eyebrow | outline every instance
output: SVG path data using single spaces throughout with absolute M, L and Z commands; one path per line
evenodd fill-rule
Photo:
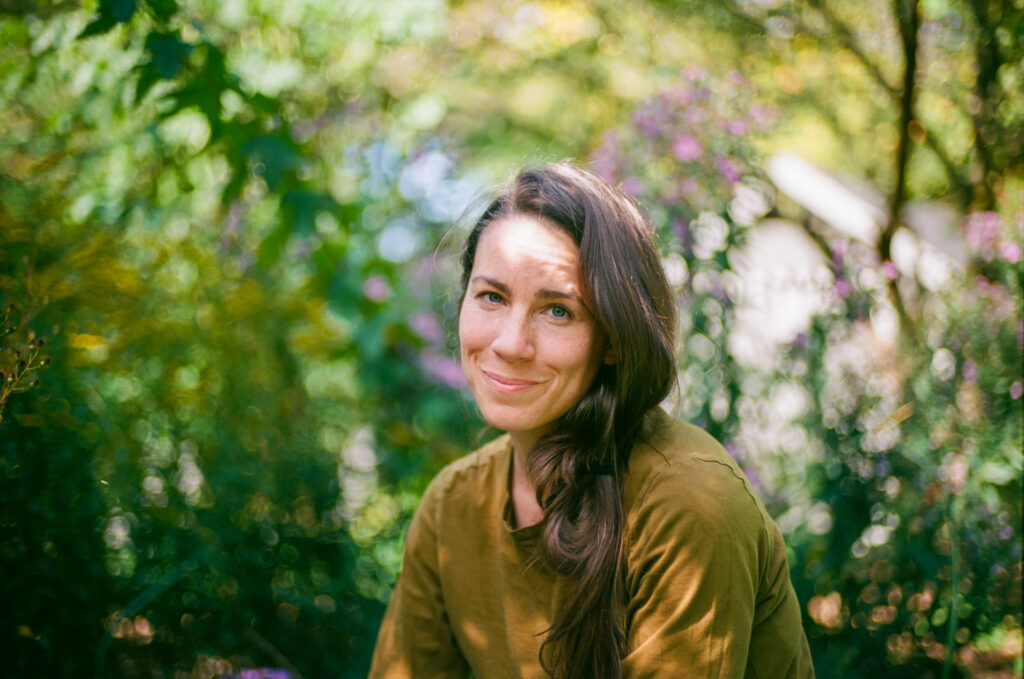
M 566 299 L 575 301 L 582 305 L 583 302 L 579 295 L 551 289 L 543 289 L 538 292 L 536 296 L 543 299 Z M 482 282 L 492 287 L 505 294 L 509 294 L 509 290 L 508 286 L 501 282 L 485 276 L 475 276 L 470 283 L 477 283 Z

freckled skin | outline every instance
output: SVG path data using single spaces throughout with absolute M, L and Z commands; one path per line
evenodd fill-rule
M 566 232 L 529 216 L 515 216 L 493 222 L 481 235 L 470 280 L 460 312 L 459 325 L 462 370 L 482 415 L 492 426 L 511 432 L 517 450 L 527 450 L 553 423 L 579 401 L 592 382 L 603 359 L 595 319 L 583 302 L 578 270 L 578 247 Z

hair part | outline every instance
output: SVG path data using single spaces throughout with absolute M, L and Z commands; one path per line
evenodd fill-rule
M 648 223 L 630 199 L 595 175 L 567 164 L 551 164 L 521 172 L 509 187 L 487 207 L 467 237 L 461 256 L 463 296 L 469 281 L 480 236 L 491 223 L 515 216 L 533 216 L 566 231 L 579 246 L 579 276 L 599 331 L 614 357 L 613 364 L 602 364 L 589 390 L 528 453 L 528 469 L 546 518 L 540 548 L 550 567 L 567 578 L 564 596 L 541 649 L 541 662 L 554 679 L 620 678 L 625 635 L 617 605 L 622 595 L 624 514 L 620 485 L 631 450 L 639 438 L 644 415 L 666 398 L 674 383 L 675 304 Z

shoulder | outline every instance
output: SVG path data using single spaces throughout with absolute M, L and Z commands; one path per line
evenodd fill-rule
M 412 518 L 406 534 L 405 547 L 407 554 L 431 554 L 438 542 L 462 530 L 471 518 L 494 509 L 487 504 L 494 502 L 502 483 L 500 469 L 508 469 L 502 462 L 510 452 L 507 434 L 492 441 L 473 452 L 446 465 L 430 482 Z
M 659 410 L 648 419 L 647 437 L 632 450 L 624 486 L 625 530 L 628 590 L 642 596 L 645 581 L 652 577 L 674 583 L 673 587 L 698 587 L 709 593 L 730 590 L 745 601 L 753 602 L 759 585 L 775 555 L 774 525 L 742 471 L 718 442 L 701 429 L 675 420 Z
M 648 416 L 643 439 L 631 452 L 623 495 L 629 523 L 635 523 L 642 519 L 645 525 L 655 519 L 693 524 L 703 532 L 732 531 L 739 529 L 753 534 L 767 532 L 770 519 L 743 472 L 718 441 L 698 427 L 673 419 L 659 408 Z
M 421 507 L 444 505 L 462 500 L 482 500 L 503 484 L 506 478 L 510 452 L 509 436 L 505 434 L 489 442 L 478 449 L 446 465 L 433 479 L 425 492 Z

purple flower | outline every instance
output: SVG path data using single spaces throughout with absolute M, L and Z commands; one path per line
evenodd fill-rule
M 751 122 L 756 128 L 763 129 L 773 122 L 777 114 L 774 108 L 763 104 L 755 104 L 750 108 L 749 115 Z
M 703 147 L 699 140 L 692 136 L 688 135 L 678 135 L 673 142 L 673 154 L 680 160 L 684 162 L 688 162 L 698 159 L 703 153 Z
M 727 442 L 725 446 L 726 451 L 735 461 L 739 462 L 745 458 L 744 452 L 740 446 L 734 442 Z
M 698 107 L 690 107 L 683 113 L 683 118 L 687 125 L 694 127 L 699 125 L 705 120 L 705 114 L 704 110 Z
M 436 345 L 440 344 L 443 338 L 442 327 L 434 314 L 426 313 L 418 313 L 409 318 L 409 325 L 420 337 L 426 341 Z
M 832 262 L 831 262 L 833 271 L 837 272 L 842 271 L 844 267 L 845 251 L 845 244 L 840 241 L 835 241 L 832 245 Z
M 729 133 L 735 136 L 742 136 L 746 135 L 748 131 L 748 127 L 746 123 L 742 121 L 735 120 L 727 122 L 726 128 Z
M 372 301 L 380 303 L 387 300 L 391 294 L 391 289 L 389 284 L 382 276 L 374 275 L 365 280 L 362 287 L 362 291 L 365 296 Z
M 426 352 L 420 355 L 420 363 L 424 370 L 440 382 L 452 387 L 461 387 L 467 384 L 459 362 L 452 358 L 432 352 Z
M 412 276 L 412 280 L 416 288 L 424 291 L 428 290 L 431 283 L 439 273 L 436 254 L 431 254 L 420 257 L 411 270 Z
M 682 87 L 673 87 L 666 91 L 663 96 L 665 100 L 671 103 L 680 104 L 685 106 L 693 102 L 694 98 L 693 94 L 689 89 Z
M 629 196 L 636 197 L 643 193 L 647 189 L 643 181 L 636 177 L 629 177 L 624 179 L 620 185 L 620 189 Z
M 616 148 L 619 142 L 619 135 L 617 130 L 613 129 L 610 129 L 603 133 L 601 144 L 601 148 Z
M 744 467 L 740 466 L 746 476 L 752 488 L 758 496 L 763 497 L 767 494 L 765 484 L 761 476 L 756 468 L 752 466 Z
M 1004 241 L 999 246 L 999 253 L 1002 258 L 1011 264 L 1017 264 L 1021 259 L 1021 249 L 1018 244 L 1010 241 Z
M 284 669 L 268 668 L 251 668 L 241 670 L 233 675 L 235 679 L 291 679 L 290 673 Z
M 657 136 L 663 126 L 663 122 L 659 116 L 652 112 L 646 111 L 641 111 L 634 115 L 634 124 L 646 137 L 653 137 Z
M 695 178 L 689 177 L 680 182 L 680 189 L 683 196 L 688 197 L 695 196 L 699 191 L 699 183 Z
M 885 261 L 883 264 L 883 272 L 887 280 L 892 281 L 897 279 L 899 275 L 898 269 L 896 267 L 891 261 Z
M 590 159 L 593 171 L 607 181 L 614 184 L 618 171 L 618 162 L 617 153 L 619 142 L 618 132 L 614 130 L 608 130 L 604 134 L 600 144 L 591 155 Z
M 982 255 L 986 261 L 991 261 L 995 253 L 996 244 L 1001 226 L 1001 221 L 997 212 L 976 212 L 968 215 L 965 225 L 965 234 L 968 246 L 974 251 Z
M 689 223 L 685 219 L 677 218 L 672 221 L 672 229 L 679 237 L 681 239 L 685 241 L 688 237 L 689 231 Z
M 962 372 L 965 382 L 969 384 L 973 384 L 977 382 L 978 372 L 978 366 L 974 361 L 966 360 L 962 368 Z
M 740 172 L 731 160 L 723 156 L 718 156 L 715 160 L 715 165 L 718 170 L 726 181 L 730 184 L 734 183 L 740 179 Z
M 1024 393 L 1024 385 L 1019 379 L 1011 384 L 1009 391 L 1010 399 L 1016 400 L 1020 398 Z
M 848 298 L 850 296 L 851 290 L 849 282 L 843 277 L 838 277 L 835 281 L 834 287 L 835 291 L 839 298 L 844 299 Z
M 681 71 L 681 76 L 686 79 L 692 81 L 696 81 L 702 78 L 706 75 L 706 71 L 701 67 L 692 63 Z

